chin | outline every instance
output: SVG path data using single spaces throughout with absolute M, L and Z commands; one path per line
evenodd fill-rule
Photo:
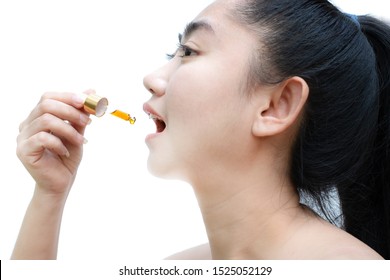
M 164 179 L 183 180 L 183 176 L 181 176 L 179 171 L 172 166 L 168 161 L 165 161 L 160 158 L 156 159 L 150 156 L 149 157 L 147 163 L 147 167 L 149 172 L 154 176 Z

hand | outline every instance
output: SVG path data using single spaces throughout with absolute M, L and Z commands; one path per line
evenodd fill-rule
M 29 115 L 26 120 L 21 123 L 19 129 L 19 134 L 17 138 L 17 154 L 19 158 L 36 182 L 36 189 L 46 194 L 66 197 L 74 181 L 78 167 L 82 158 L 83 144 L 87 142 L 84 137 L 84 133 L 86 126 L 91 122 L 88 114 L 82 110 L 84 100 L 76 94 L 68 93 L 49 92 L 44 94 L 39 102 Z

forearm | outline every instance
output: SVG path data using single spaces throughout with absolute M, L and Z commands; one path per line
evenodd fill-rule
M 41 260 L 56 259 L 62 215 L 66 199 L 66 195 L 58 196 L 43 194 L 36 190 L 26 212 L 15 246 L 11 259 L 22 259 L 26 260 L 31 259 L 39 259 Z

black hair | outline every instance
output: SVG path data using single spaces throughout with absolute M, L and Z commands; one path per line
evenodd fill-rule
M 336 189 L 339 197 L 343 226 L 345 230 L 370 246 L 386 259 L 390 258 L 390 72 L 390 27 L 383 22 L 370 16 L 355 17 L 342 12 L 329 2 L 324 0 L 249 0 L 240 4 L 235 13 L 248 26 L 259 34 L 259 47 L 252 68 L 251 78 L 257 83 L 274 84 L 294 76 L 299 76 L 307 82 L 310 90 L 299 132 L 292 149 L 290 174 L 292 182 L 296 185 L 301 196 L 309 196 L 332 222 L 326 206 L 326 200 L 331 192 Z

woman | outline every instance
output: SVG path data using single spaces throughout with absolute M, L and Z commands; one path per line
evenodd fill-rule
M 256 259 L 381 259 L 390 257 L 390 164 L 389 152 L 390 58 L 390 27 L 372 17 L 345 15 L 325 0 L 256 0 L 217 0 L 188 25 L 180 39 L 179 48 L 166 65 L 144 79 L 145 87 L 153 94 L 143 109 L 156 123 L 156 133 L 147 136 L 146 141 L 150 151 L 148 169 L 157 176 L 185 180 L 193 186 L 203 217 L 209 240 L 208 244 L 179 253 L 171 258 Z M 27 211 L 12 258 L 55 259 L 62 212 L 82 157 L 83 133 L 89 122 L 89 116 L 82 111 L 83 101 L 71 93 L 47 93 L 20 127 L 17 154 L 36 182 L 35 192 Z M 327 200 L 334 192 L 339 196 L 342 215 L 337 220 L 327 206 Z M 325 220 L 307 206 L 316 207 Z M 333 225 L 341 219 L 343 230 Z M 311 202 L 303 205 L 302 200 Z

